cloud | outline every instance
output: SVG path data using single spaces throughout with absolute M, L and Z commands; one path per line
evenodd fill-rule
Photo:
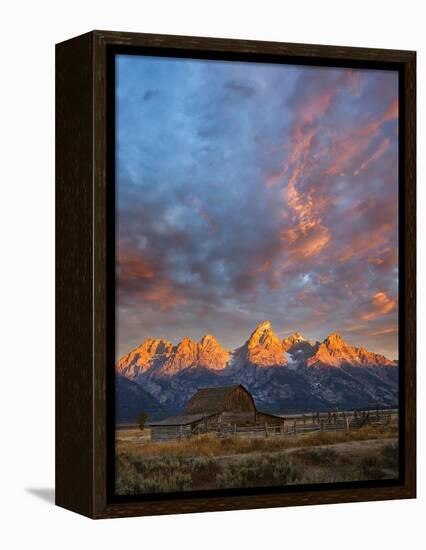
M 129 280 L 152 279 L 155 273 L 153 269 L 143 258 L 139 257 L 128 251 L 123 250 L 123 248 L 119 246 L 118 248 L 119 252 L 117 260 L 117 276 L 120 282 Z
M 320 254 L 330 241 L 331 237 L 329 230 L 325 227 L 314 221 L 303 221 L 298 227 L 282 231 L 282 240 L 286 243 L 288 251 L 291 253 L 292 261 L 295 261 Z
M 350 92 L 358 96 L 361 88 L 361 79 L 343 71 L 327 74 L 320 71 L 313 71 L 299 79 L 297 88 L 290 102 L 294 110 L 293 123 L 287 148 L 287 161 L 282 162 L 283 169 L 266 177 L 266 188 L 271 188 L 280 183 L 282 187 L 284 222 L 279 234 L 284 244 L 283 249 L 284 259 L 281 263 L 278 274 L 288 270 L 294 262 L 322 254 L 333 241 L 333 229 L 327 225 L 326 219 L 330 214 L 336 199 L 332 191 L 338 177 L 359 159 L 361 153 L 370 155 L 360 162 L 357 174 L 367 169 L 369 165 L 383 155 L 390 143 L 390 138 L 384 138 L 379 147 L 369 154 L 369 149 L 374 145 L 373 138 L 384 122 L 390 120 L 394 115 L 394 101 L 379 117 L 363 125 L 357 121 L 342 135 L 333 138 L 334 112 L 341 96 Z M 340 261 L 344 261 L 387 242 L 387 237 L 380 234 L 372 240 L 370 235 L 360 235 L 348 242 L 340 242 L 336 245 L 341 248 Z M 323 143 L 323 136 L 331 136 L 331 138 Z
M 377 231 L 377 233 L 372 235 L 364 234 L 355 234 L 345 243 L 345 247 L 340 247 L 340 252 L 337 258 L 338 261 L 345 262 L 351 259 L 362 256 L 368 253 L 372 250 L 375 250 L 387 242 L 386 231 L 388 226 L 385 226 L 385 232 Z
M 240 96 L 244 98 L 250 98 L 255 95 L 256 91 L 254 87 L 244 82 L 236 80 L 230 80 L 224 83 L 224 87 L 228 90 L 235 93 Z
M 149 286 L 141 291 L 141 294 L 146 302 L 158 304 L 160 309 L 163 311 L 167 311 L 174 308 L 180 304 L 184 304 L 188 301 L 184 297 L 176 295 L 175 291 L 169 283 L 160 280 L 158 283 L 151 287 Z
M 385 137 L 378 147 L 371 156 L 362 162 L 359 168 L 354 171 L 354 176 L 358 175 L 369 166 L 372 162 L 377 160 L 384 154 L 388 147 L 390 143 L 390 139 Z
M 357 128 L 353 131 L 350 131 L 349 135 L 332 146 L 335 150 L 335 157 L 332 163 L 327 167 L 326 173 L 330 175 L 336 175 L 351 169 L 354 163 L 362 156 L 366 157 L 361 162 L 360 167 L 354 170 L 354 175 L 358 175 L 361 171 L 366 169 L 370 163 L 379 158 L 383 155 L 390 143 L 390 138 L 384 138 L 378 147 L 373 153 L 369 155 L 370 148 L 374 146 L 376 137 L 384 123 L 397 118 L 397 110 L 395 110 L 395 101 L 393 98 L 385 113 L 368 123 Z
M 194 209 L 198 216 L 205 222 L 212 232 L 217 231 L 218 229 L 218 224 L 213 221 L 209 213 L 203 204 L 201 200 L 197 197 L 192 195 L 188 195 L 183 199 L 183 203 Z
M 360 344 L 375 351 L 396 347 L 396 334 L 375 334 L 397 322 L 397 262 L 398 258 L 397 195 L 397 76 L 391 72 L 253 64 L 120 56 L 117 115 L 117 206 L 119 349 L 124 352 L 146 336 L 161 336 L 175 340 L 186 334 L 198 338 L 205 332 L 214 333 L 227 348 L 241 344 L 256 322 L 269 318 L 276 327 L 293 327 L 315 340 L 340 327 L 358 326 L 356 334 Z M 382 291 L 389 302 L 371 298 Z M 141 89 L 146 96 L 141 103 Z
M 398 333 L 398 327 L 390 327 L 388 328 L 382 329 L 372 333 L 372 336 L 385 335 L 389 334 L 393 334 Z
M 369 321 L 377 318 L 377 317 L 386 315 L 393 311 L 396 307 L 397 303 L 396 299 L 393 299 L 388 296 L 386 292 L 381 291 L 374 294 L 371 299 L 371 303 L 372 309 L 362 315 L 362 319 Z
M 166 275 L 156 272 L 156 268 L 143 258 L 136 255 L 132 255 L 119 246 L 118 256 L 116 266 L 117 288 L 120 302 L 127 305 L 141 301 L 158 308 L 163 311 L 167 311 L 187 302 L 182 293 L 182 289 L 171 279 L 166 277 Z
M 397 268 L 398 262 L 398 252 L 396 247 L 387 247 L 383 249 L 375 250 L 373 254 L 367 257 L 367 261 L 370 265 L 374 265 L 377 270 L 384 271 L 386 272 Z
M 160 94 L 160 91 L 158 90 L 150 90 L 152 89 L 145 91 L 142 97 L 142 98 L 144 101 L 148 101 L 154 98 Z
M 376 147 L 376 139 L 382 125 L 386 122 L 394 119 L 396 112 L 393 98 L 384 113 L 366 124 L 361 124 L 357 121 L 348 131 L 347 135 L 329 141 L 325 146 L 317 145 L 319 133 L 333 135 L 326 116 L 332 116 L 339 93 L 339 86 L 346 86 L 348 81 L 342 79 L 334 90 L 328 89 L 315 100 L 299 106 L 293 129 L 288 163 L 283 171 L 268 178 L 266 182 L 268 188 L 283 180 L 284 173 L 288 170 L 290 174 L 284 187 L 287 206 L 293 214 L 292 219 L 293 225 L 282 230 L 281 235 L 288 244 L 300 243 L 294 247 L 295 259 L 317 254 L 332 243 L 335 249 L 340 248 L 339 261 L 345 261 L 388 243 L 389 235 L 394 225 L 393 220 L 376 228 L 376 234 L 363 233 L 352 236 L 347 242 L 333 240 L 333 227 L 327 226 L 327 219 L 331 219 L 331 213 L 338 196 L 333 190 L 340 178 L 358 162 L 358 169 L 352 170 L 355 176 L 368 169 L 369 165 L 383 156 L 392 141 L 389 137 L 384 137 Z M 366 215 L 371 198 L 368 203 L 364 201 Z M 360 207 L 358 200 L 352 208 Z

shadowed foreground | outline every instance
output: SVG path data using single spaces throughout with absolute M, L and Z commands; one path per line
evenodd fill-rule
M 137 494 L 182 491 L 253 487 L 368 480 L 391 479 L 398 477 L 398 433 L 396 425 L 376 427 L 368 426 L 356 431 L 328 433 L 324 432 L 294 437 L 270 439 L 230 438 L 218 438 L 208 435 L 187 440 L 164 443 L 149 442 L 149 432 L 133 429 L 117 430 L 116 488 L 117 494 Z

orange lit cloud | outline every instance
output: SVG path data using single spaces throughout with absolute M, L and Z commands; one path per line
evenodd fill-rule
M 367 234 L 353 235 L 351 239 L 341 248 L 340 253 L 337 258 L 339 262 L 345 262 L 355 257 L 360 256 L 368 252 L 376 249 L 387 242 L 387 237 L 386 233 L 389 226 L 384 226 L 384 231 L 377 230 L 377 233 L 371 235 Z
M 325 90 L 320 94 L 313 97 L 308 101 L 300 105 L 296 111 L 296 115 L 298 120 L 298 124 L 296 127 L 296 132 L 302 129 L 306 125 L 312 126 L 314 122 L 321 118 L 329 109 L 336 92 L 336 87 Z
M 302 190 L 300 186 L 311 174 L 312 170 L 318 161 L 318 157 L 314 160 L 312 151 L 318 131 L 317 124 L 330 108 L 336 92 L 336 88 L 332 87 L 326 89 L 316 97 L 310 98 L 306 103 L 302 103 L 296 111 L 294 127 L 291 133 L 291 145 L 286 164 L 282 174 L 278 177 L 267 181 L 267 185 L 276 184 L 286 172 L 290 172 L 286 187 L 283 190 L 284 203 L 291 213 L 292 226 L 282 228 L 280 235 L 285 247 L 285 252 L 291 256 L 281 264 L 280 271 L 284 271 L 291 262 L 317 255 L 327 246 L 331 239 L 331 234 L 328 228 L 323 224 L 322 215 L 329 201 L 320 194 L 316 187 L 311 185 L 308 190 Z
M 390 327 L 372 333 L 371 335 L 374 336 L 390 334 L 396 333 L 398 332 L 398 328 L 396 327 Z
M 154 303 L 158 305 L 161 311 L 166 311 L 174 308 L 178 305 L 187 303 L 186 299 L 177 295 L 175 290 L 171 286 L 165 282 L 159 282 L 159 284 L 141 290 L 141 294 L 145 301 L 149 303 Z
M 325 170 L 325 174 L 329 176 L 333 176 L 341 174 L 344 174 L 347 166 L 352 160 L 356 156 L 360 153 L 366 144 L 366 140 L 361 140 L 351 137 L 341 141 L 333 146 L 334 152 L 334 156 L 330 154 L 331 162 Z
M 155 274 L 154 270 L 147 261 L 140 257 L 123 250 L 123 249 L 119 247 L 119 251 L 117 263 L 118 273 L 118 277 L 123 281 L 133 279 L 152 279 Z
M 397 303 L 395 299 L 391 299 L 386 292 L 382 291 L 373 295 L 371 301 L 372 309 L 366 313 L 362 314 L 362 319 L 367 320 L 372 320 L 378 317 L 386 315 L 393 311 L 396 307 Z
M 289 249 L 293 256 L 293 260 L 302 259 L 317 255 L 327 246 L 331 239 L 330 231 L 319 223 L 314 221 L 310 222 L 304 222 L 297 227 L 282 231 L 282 240 L 287 243 Z
M 384 270 L 388 270 L 397 266 L 398 258 L 398 253 L 396 249 L 388 247 L 383 250 L 374 251 L 374 254 L 372 254 L 367 258 L 367 262 L 374 265 L 377 269 Z
M 173 288 L 171 281 L 164 275 L 156 273 L 156 269 L 141 255 L 132 254 L 120 243 L 117 261 L 117 271 L 118 287 L 123 299 L 123 294 L 127 295 L 127 300 L 132 301 L 137 297 L 142 299 L 144 302 L 157 305 L 161 311 L 165 311 L 175 308 L 177 305 L 186 303 L 186 299 L 181 294 L 177 288 Z
M 385 136 L 372 152 L 371 150 L 375 143 L 382 124 L 397 117 L 397 100 L 392 100 L 383 114 L 366 124 L 350 129 L 348 134 L 333 141 L 318 151 L 314 147 L 318 132 L 324 133 L 327 127 L 319 129 L 322 118 L 332 107 L 333 100 L 339 90 L 328 90 L 318 98 L 300 106 L 298 110 L 291 136 L 291 145 L 285 167 L 281 172 L 270 177 L 265 184 L 270 187 L 284 179 L 285 173 L 289 173 L 282 195 L 286 206 L 291 213 L 291 225 L 286 222 L 279 235 L 285 244 L 286 259 L 281 264 L 281 272 L 287 270 L 291 262 L 319 255 L 328 247 L 332 240 L 332 232 L 324 220 L 334 202 L 334 197 L 330 192 L 336 177 L 350 170 L 355 176 L 367 170 L 370 164 L 380 159 L 390 145 L 390 139 Z M 388 263 L 380 257 L 379 248 L 387 244 L 392 227 L 388 222 L 374 228 L 374 232 L 359 233 L 352 235 L 349 241 L 338 242 L 333 252 L 333 258 L 343 262 L 372 251 L 370 259 L 378 265 Z M 371 200 L 355 203 L 351 208 L 356 215 L 362 216 L 376 206 Z M 356 161 L 358 168 L 352 167 Z M 347 82 L 354 84 L 349 77 Z

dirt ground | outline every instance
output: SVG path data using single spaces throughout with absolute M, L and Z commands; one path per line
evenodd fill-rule
M 386 439 L 352 441 L 326 445 L 321 445 L 316 447 L 319 453 L 328 453 L 327 452 L 337 453 L 339 460 L 339 466 L 341 472 L 350 470 L 357 461 L 362 461 L 370 457 L 379 456 L 388 445 L 398 445 L 398 438 L 388 438 Z M 306 447 L 287 448 L 282 451 L 272 451 L 270 455 L 286 455 L 292 458 L 292 454 L 296 458 L 301 454 L 306 453 Z M 237 454 L 225 455 L 216 458 L 218 463 L 237 462 L 245 457 L 245 455 Z M 252 458 L 261 458 L 261 453 L 251 453 Z M 391 477 L 393 473 L 392 469 L 387 469 L 385 473 Z

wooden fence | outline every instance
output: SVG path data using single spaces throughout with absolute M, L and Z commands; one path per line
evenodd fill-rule
M 321 412 L 283 417 L 281 425 L 269 425 L 267 424 L 255 426 L 238 426 L 237 424 L 222 426 L 215 432 L 218 437 L 262 437 L 293 436 L 299 434 L 321 431 L 356 430 L 368 425 L 378 426 L 391 424 L 392 420 L 398 418 L 399 409 L 382 409 L 376 408 L 350 411 L 330 412 Z

